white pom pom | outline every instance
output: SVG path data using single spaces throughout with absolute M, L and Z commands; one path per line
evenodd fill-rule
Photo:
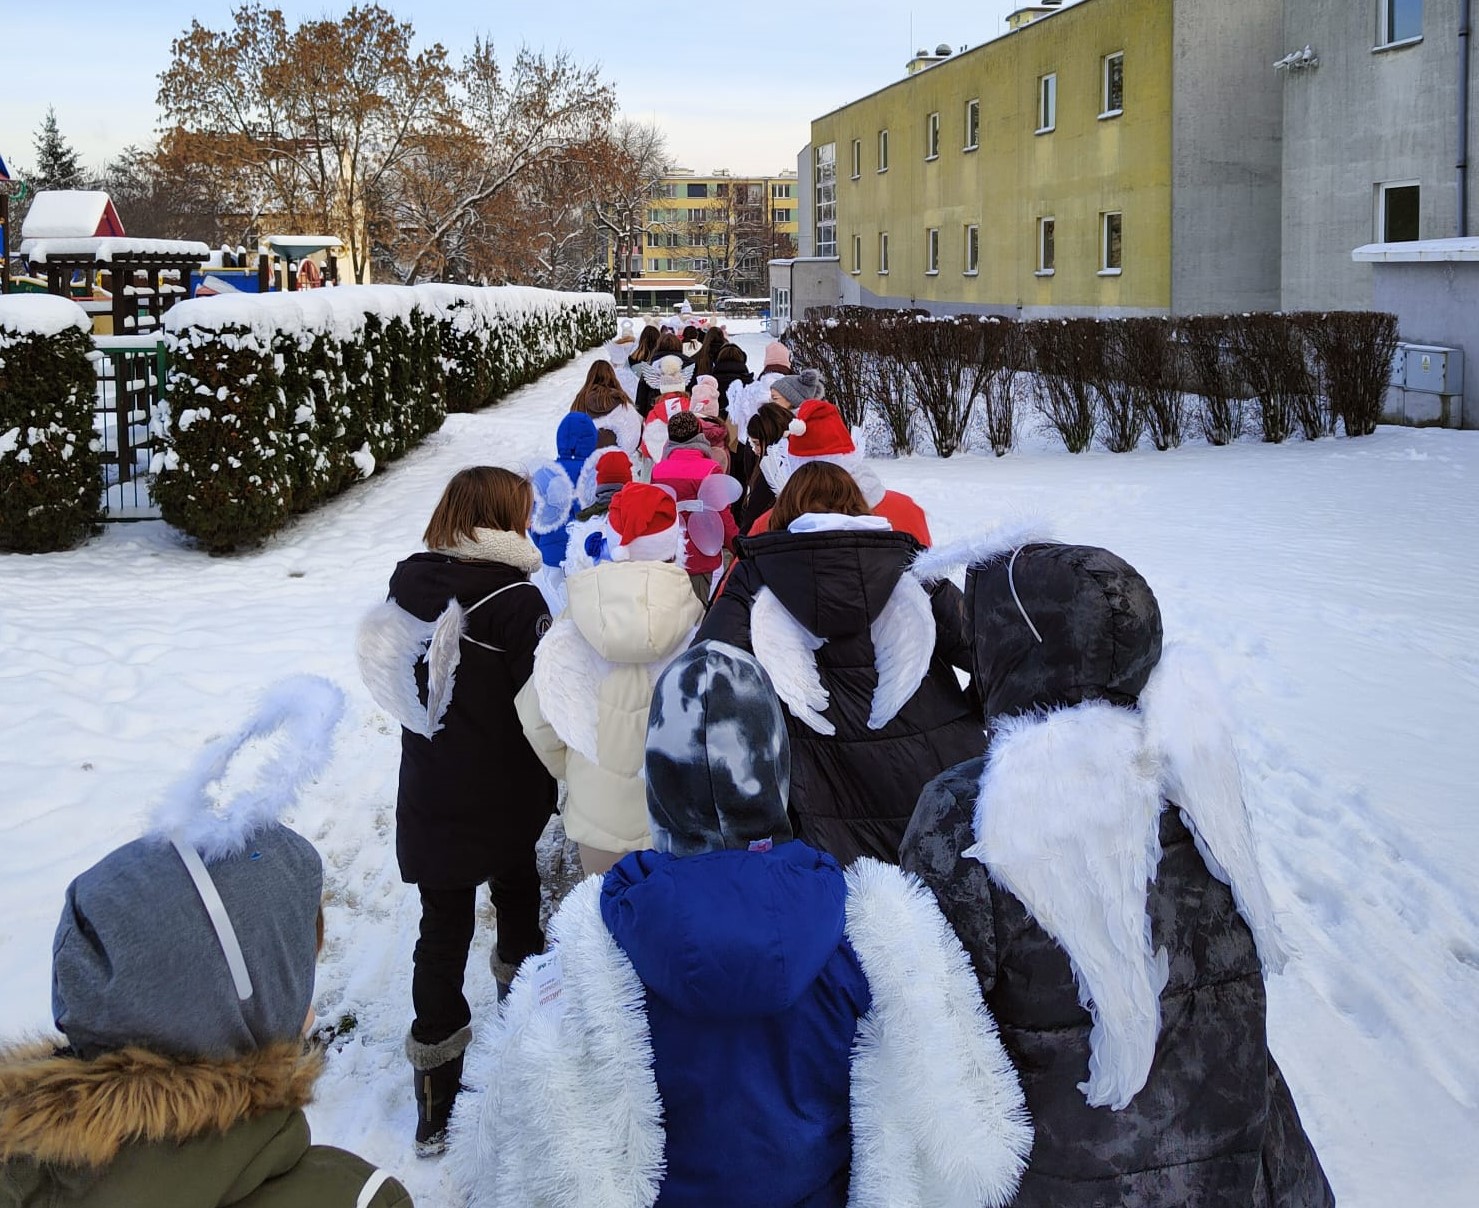
M 807 426 L 806 422 L 798 418 L 792 420 L 788 426 L 789 435 L 800 436 L 805 434 L 807 430 Z

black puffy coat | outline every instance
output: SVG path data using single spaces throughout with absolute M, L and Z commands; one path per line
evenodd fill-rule
M 878 679 L 871 629 L 920 546 L 905 533 L 882 532 L 767 533 L 737 542 L 741 558 L 698 632 L 696 640 L 720 640 L 753 652 L 751 615 L 756 597 L 767 587 L 791 616 L 825 644 L 816 653 L 817 666 L 830 698 L 825 715 L 838 732 L 822 736 L 786 711 L 792 750 L 791 806 L 797 836 L 846 864 L 864 854 L 897 864 L 899 846 L 923 786 L 942 770 L 982 752 L 986 738 L 976 709 L 951 667 L 968 665 L 960 591 L 945 582 L 930 593 L 936 628 L 935 652 L 929 672 L 914 695 L 885 727 L 872 731 L 867 724 Z
M 526 740 L 513 701 L 532 672 L 535 646 L 549 625 L 548 608 L 540 591 L 522 571 L 499 562 L 462 560 L 437 553 L 419 553 L 398 564 L 390 582 L 390 595 L 401 608 L 423 620 L 436 620 L 454 596 L 466 610 L 500 588 L 512 587 L 469 614 L 454 688 L 442 728 L 431 740 L 403 729 L 397 812 L 397 854 L 403 881 L 440 889 L 472 887 L 500 873 L 504 860 L 526 859 L 556 805 L 556 785 Z M 425 701 L 426 666 L 417 664 L 418 690 Z
M 928 883 L 971 957 L 981 988 L 1021 1077 L 1036 1136 L 1015 1208 L 1181 1208 L 1325 1208 L 1335 1202 L 1280 1071 L 1267 1047 L 1265 986 L 1255 943 L 1227 885 L 1211 876 L 1178 810 L 1168 807 L 1159 818 L 1161 857 L 1147 902 L 1153 948 L 1165 947 L 1170 977 L 1161 995 L 1161 1028 L 1148 1081 L 1123 1110 L 1089 1106 L 1080 1085 L 1089 1070 L 1091 1017 L 1081 1003 L 1068 956 L 1014 895 L 994 881 L 984 864 L 961 854 L 976 841 L 974 818 L 986 760 L 975 758 L 927 785 L 900 852 L 902 865 Z M 1002 564 L 970 573 L 966 614 L 972 618 L 976 686 L 992 719 L 1042 708 L 1069 707 L 1090 699 L 1133 705 L 1161 655 L 1160 611 L 1143 579 L 1112 554 L 1083 547 L 1037 546 L 1022 552 L 1012 569 L 1020 610 Z M 1042 636 L 1033 637 L 1024 613 Z
M 730 386 L 737 381 L 745 385 L 752 384 L 754 377 L 743 360 L 735 361 L 720 361 L 716 362 L 711 372 L 718 384 L 721 415 L 727 418 L 728 412 Z

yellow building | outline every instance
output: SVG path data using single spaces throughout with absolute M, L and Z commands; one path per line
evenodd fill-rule
M 771 177 L 736 176 L 722 170 L 704 176 L 686 169 L 676 169 L 651 189 L 640 252 L 633 250 L 629 269 L 640 274 L 633 283 L 634 290 L 652 305 L 663 306 L 686 299 L 699 305 L 716 304 L 728 297 L 763 297 L 767 287 L 767 263 L 774 258 L 794 255 L 799 227 L 797 172 L 788 170 Z
M 1031 5 L 1009 19 L 1010 33 L 959 54 L 919 52 L 905 78 L 813 121 L 803 201 L 809 222 L 801 240 L 803 258 L 774 266 L 771 277 L 798 315 L 809 305 L 854 303 L 1025 315 L 1135 313 L 1278 306 L 1280 140 L 1277 108 L 1268 114 L 1261 94 L 1273 88 L 1270 51 L 1282 38 L 1279 0 L 1243 0 L 1235 7 L 1211 0 L 1083 0 L 1067 6 Z M 818 267 L 836 257 L 834 278 Z

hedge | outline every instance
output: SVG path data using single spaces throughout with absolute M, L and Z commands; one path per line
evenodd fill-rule
M 96 386 L 90 321 L 82 309 L 70 300 L 41 295 L 0 296 L 0 550 L 42 552 L 70 548 L 94 531 L 100 518 L 101 466 L 93 419 Z
M 297 515 L 317 506 L 401 455 L 442 424 L 448 410 L 483 407 L 581 351 L 608 340 L 615 320 L 611 297 L 512 288 L 352 286 L 308 292 L 210 298 L 178 304 L 166 317 L 165 332 L 171 363 L 166 400 L 156 409 L 155 430 L 164 447 L 155 455 L 153 493 L 165 520 L 195 537 L 205 548 L 218 553 L 258 543 Z
M 1075 454 L 1100 443 L 1112 452 L 1131 451 L 1148 435 L 1155 449 L 1173 449 L 1196 429 L 1213 445 L 1228 444 L 1242 436 L 1255 412 L 1263 441 L 1281 443 L 1297 431 L 1312 440 L 1343 427 L 1347 436 L 1370 435 L 1380 418 L 1398 338 L 1397 320 L 1387 313 L 1343 312 L 1219 316 L 1045 319 L 1024 321 L 992 316 L 933 317 L 921 312 L 844 306 L 811 311 L 787 333 L 795 364 L 819 369 L 845 419 L 868 430 L 897 454 L 928 450 L 945 457 L 978 443 L 1002 455 L 1013 445 L 1024 406 Z

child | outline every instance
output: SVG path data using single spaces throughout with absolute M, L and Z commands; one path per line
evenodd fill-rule
M 712 447 L 701 432 L 699 418 L 692 412 L 679 412 L 669 423 L 665 458 L 652 470 L 652 484 L 671 489 L 680 504 L 697 500 L 701 483 L 707 478 L 725 473 L 723 466 L 715 460 Z M 683 564 L 701 604 L 708 606 L 715 576 L 723 564 L 722 549 L 705 554 L 685 532 L 685 555 Z M 724 507 L 719 515 L 723 530 L 723 549 L 731 549 L 738 532 L 730 507 Z

